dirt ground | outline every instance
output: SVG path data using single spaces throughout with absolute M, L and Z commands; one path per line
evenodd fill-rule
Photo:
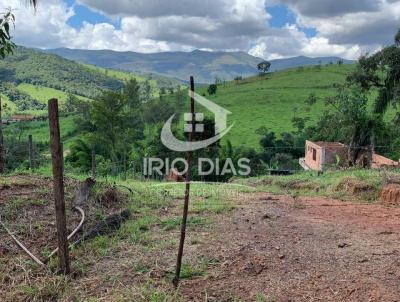
M 41 254 L 44 250 L 48 252 L 57 247 L 57 238 L 55 230 L 55 212 L 52 195 L 52 182 L 50 178 L 32 176 L 28 175 L 16 175 L 18 176 L 8 177 L 6 184 L 0 184 L 0 211 L 1 219 L 7 226 L 32 253 L 40 258 L 45 259 Z M 122 205 L 112 202 L 105 204 L 100 197 L 107 197 L 105 193 L 99 195 L 99 200 L 94 203 L 80 205 L 85 210 L 85 223 L 79 233 L 70 240 L 76 240 L 83 231 L 101 217 L 118 212 Z M 79 212 L 72 210 L 72 204 L 75 194 L 80 182 L 66 178 L 65 185 L 66 213 L 67 219 L 67 232 L 69 235 L 79 223 L 81 219 L 81 215 Z M 2 227 L 0 227 L 0 260 L 2 255 L 18 254 L 22 251 L 15 243 Z
M 209 261 L 206 273 L 181 280 L 180 300 L 191 301 L 400 301 L 400 207 L 384 205 L 379 203 L 346 202 L 324 198 L 298 197 L 295 201 L 292 197 L 262 193 L 242 193 L 234 198 L 235 208 L 221 213 L 209 212 L 199 213 L 191 212 L 191 216 L 202 215 L 213 221 L 208 228 L 194 226 L 189 228 L 185 249 L 185 259 L 195 259 L 200 255 Z M 97 297 L 102 301 L 115 301 L 112 291 L 138 284 L 145 284 L 150 281 L 158 288 L 173 292 L 173 286 L 166 279 L 166 273 L 173 271 L 179 228 L 167 229 L 158 222 L 149 226 L 141 225 L 139 229 L 149 234 L 146 245 L 127 242 L 119 243 L 103 255 L 90 255 L 91 261 L 86 264 L 87 270 L 70 281 L 70 295 L 59 300 L 79 301 L 70 297 Z M 50 249 L 55 246 L 53 207 L 50 201 L 49 179 L 20 176 L 13 179 L 12 184 L 0 186 L 0 207 L 3 219 L 33 252 L 39 255 L 44 248 Z M 23 254 L 2 229 L 0 233 L 0 258 Z M 176 199 L 170 208 L 157 209 L 160 219 L 180 216 L 182 199 Z M 2 267 L 0 272 L 7 269 L 15 280 L 8 280 L 2 290 L 6 290 L 17 286 L 19 275 L 11 268 Z M 138 274 L 137 265 L 139 261 L 155 263 L 155 267 Z M 118 210 L 118 206 L 112 207 L 97 204 L 96 212 L 110 213 Z M 79 223 L 79 214 L 68 212 L 70 226 Z M 77 183 L 67 181 L 67 191 L 72 192 Z M 159 244 L 165 240 L 165 247 L 151 246 L 151 242 Z M 74 256 L 89 252 L 84 249 L 75 252 Z M 35 284 L 35 275 L 30 275 L 23 279 L 30 279 Z M 116 273 L 115 280 L 104 278 Z M 170 299 L 155 299 L 151 301 L 175 301 Z M 71 201 L 72 195 L 67 193 L 67 202 Z M 120 300 L 140 301 L 125 298 Z
M 229 216 L 220 221 L 213 234 L 219 234 L 208 242 L 206 252 L 219 260 L 217 265 L 210 269 L 206 278 L 187 281 L 183 281 L 182 290 L 187 299 L 199 301 L 207 295 L 209 301 L 230 301 L 232 296 L 242 298 L 246 301 L 341 301 L 399 301 L 400 297 L 400 208 L 388 207 L 378 204 L 347 203 L 323 198 L 299 198 L 295 201 L 288 196 L 273 196 L 266 193 L 260 194 L 247 194 L 238 199 L 238 208 Z

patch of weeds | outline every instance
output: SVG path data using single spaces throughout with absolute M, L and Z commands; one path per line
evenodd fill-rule
M 41 251 L 41 255 L 45 258 L 47 258 L 50 254 L 51 252 L 49 248 L 47 247 L 46 247 Z
M 40 195 L 45 195 L 49 193 L 49 192 L 48 188 L 42 187 L 44 188 L 40 188 L 35 191 Z
M 47 205 L 47 200 L 32 200 L 31 202 L 30 200 L 30 205 L 35 206 L 43 206 Z
M 152 248 L 156 251 L 162 250 L 175 249 L 178 244 L 178 238 L 176 237 L 173 237 L 169 238 L 163 238 L 162 240 L 158 240 L 153 244 Z
M 67 286 L 67 279 L 62 276 L 49 275 L 38 280 L 36 280 L 35 284 L 29 285 L 23 284 L 18 288 L 20 289 L 14 292 L 14 293 L 19 299 L 29 301 L 57 301 L 66 288 Z
M 147 245 L 149 241 L 149 237 L 148 232 L 155 223 L 158 222 L 158 218 L 154 216 L 150 215 L 134 220 L 131 220 L 125 223 L 122 228 L 118 232 L 118 237 L 121 239 L 128 239 L 134 243 L 139 243 L 145 245 Z
M 86 243 L 85 249 L 89 249 L 101 256 L 105 256 L 109 253 L 110 247 L 114 244 L 114 240 L 112 237 L 104 236 L 98 236 Z
M 90 265 L 86 262 L 85 262 L 80 259 L 75 259 L 71 264 L 74 272 L 76 276 L 81 276 L 85 274 L 88 270 Z
M 164 190 L 146 190 L 134 197 L 136 206 L 140 207 L 141 208 L 148 208 L 152 210 L 157 209 L 168 207 L 173 203 L 173 199 L 170 193 L 165 193 L 168 191 Z
M 182 263 L 180 275 L 180 279 L 191 279 L 196 277 L 200 277 L 206 275 L 209 263 L 205 258 L 199 257 L 196 263 L 184 262 Z M 174 271 L 170 271 L 166 273 L 166 277 L 169 282 L 171 282 L 175 276 L 175 272 Z
M 162 221 L 161 222 L 161 226 L 162 224 L 164 230 L 167 231 L 173 230 L 180 227 L 182 221 L 182 217 L 172 217 L 174 218 L 169 218 Z M 187 220 L 187 226 L 189 227 L 200 226 L 204 226 L 207 224 L 207 220 L 205 218 L 197 216 L 189 216 Z
M 25 199 L 19 198 L 14 198 L 10 200 L 9 201 L 6 205 L 2 213 L 7 219 L 16 218 L 12 216 L 14 216 L 19 212 L 27 205 L 27 201 Z
M 135 272 L 139 274 L 143 274 L 149 272 L 151 267 L 146 264 L 142 262 L 138 262 L 140 263 L 136 263 L 133 269 L 134 269 Z
M 122 277 L 122 273 L 120 272 L 112 272 L 114 273 L 105 274 L 102 279 L 103 279 L 104 282 L 109 282 L 113 284 L 114 285 L 119 282 L 121 281 Z
M 161 289 L 157 289 L 152 286 L 153 285 L 148 284 L 146 285 L 141 287 L 140 290 L 140 297 L 139 299 L 135 299 L 135 301 L 146 302 L 176 302 L 183 301 L 178 290 L 174 292 Z
M 106 214 L 100 209 L 96 208 L 95 211 L 94 216 L 96 221 L 99 220 L 105 221 L 106 217 Z
M 256 302 L 275 302 L 276 300 L 276 298 L 272 296 L 266 296 L 262 293 L 257 293 L 255 298 L 256 300 Z
M 212 197 L 210 198 L 194 202 L 191 205 L 191 211 L 195 213 L 211 213 L 220 214 L 231 211 L 235 208 L 235 204 L 233 202 L 227 201 L 223 201 L 222 198 Z
M 44 230 L 44 228 L 43 224 L 39 223 L 41 222 L 37 222 L 33 224 L 33 228 L 38 231 L 40 232 Z
M 182 279 L 190 279 L 195 277 L 204 276 L 207 270 L 207 264 L 204 262 L 203 262 L 199 264 L 193 265 L 190 263 L 183 263 L 182 265 L 180 277 Z

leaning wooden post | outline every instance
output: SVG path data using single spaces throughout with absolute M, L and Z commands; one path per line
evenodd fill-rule
M 52 158 L 54 195 L 56 216 L 56 221 L 58 241 L 58 254 L 60 271 L 65 274 L 69 274 L 70 270 L 67 233 L 64 193 L 63 168 L 63 157 L 62 146 L 60 140 L 60 133 L 58 109 L 58 103 L 57 99 L 51 99 L 48 103 L 50 139 L 50 145 Z
M 174 276 L 173 283 L 176 288 L 179 283 L 181 268 L 184 247 L 184 243 L 186 234 L 186 228 L 188 212 L 190 195 L 191 168 L 192 155 L 192 151 L 189 150 L 187 153 L 187 165 L 188 169 L 186 175 L 185 186 L 186 186 L 185 190 L 184 203 L 183 216 L 181 226 L 180 242 L 179 247 L 177 258 L 175 277 Z M 191 132 L 189 132 L 189 141 L 192 141 L 195 129 L 195 122 L 194 99 L 194 80 L 192 75 L 190 78 L 191 102 L 191 113 L 192 117 L 191 124 Z
M 33 142 L 32 135 L 29 135 L 28 138 L 28 147 L 29 157 L 30 171 L 33 171 L 34 167 L 33 158 Z

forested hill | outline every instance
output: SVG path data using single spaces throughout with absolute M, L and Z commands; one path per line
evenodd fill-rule
M 213 83 L 217 77 L 224 80 L 232 80 L 238 76 L 246 77 L 258 74 L 257 66 L 263 59 L 248 54 L 244 52 L 225 52 L 221 51 L 215 52 L 197 50 L 190 52 L 167 52 L 153 53 L 121 52 L 109 50 L 86 50 L 76 49 L 60 48 L 44 50 L 46 52 L 56 54 L 65 58 L 76 61 L 103 67 L 143 74 L 151 73 L 179 79 L 187 82 L 189 75 L 193 75 L 197 83 Z M 303 56 L 290 58 L 271 60 L 271 67 L 270 71 L 277 71 L 302 66 L 317 65 L 333 63 L 340 61 L 347 65 L 354 62 L 336 57 L 323 57 L 311 58 Z
M 91 98 L 98 94 L 101 90 L 108 89 L 116 90 L 123 87 L 123 82 L 120 80 L 78 63 L 68 60 L 52 54 L 47 54 L 34 50 L 18 46 L 13 56 L 9 56 L 4 60 L 0 60 L 0 84 L 13 83 L 17 85 L 21 83 L 25 83 L 32 84 L 36 86 L 43 86 L 86 97 Z

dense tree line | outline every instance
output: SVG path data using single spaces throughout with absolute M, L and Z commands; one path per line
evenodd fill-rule
M 23 111 L 31 109 L 36 110 L 41 110 L 46 108 L 46 105 L 41 103 L 37 100 L 33 98 L 29 95 L 19 90 L 18 89 L 14 83 L 6 82 L 0 84 L 0 93 L 8 97 L 10 101 L 14 102 L 16 105 L 18 110 Z

